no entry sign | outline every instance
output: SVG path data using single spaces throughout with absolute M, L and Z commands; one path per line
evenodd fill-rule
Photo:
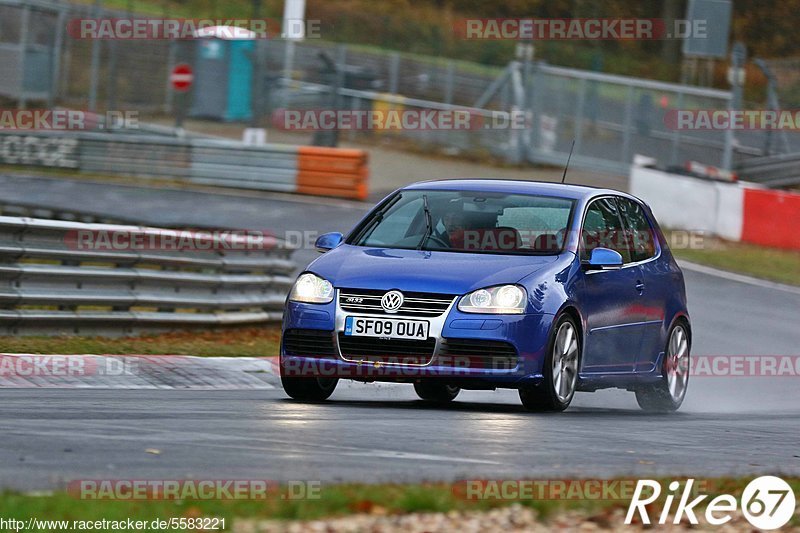
M 183 63 L 176 65 L 172 70 L 169 79 L 174 90 L 184 92 L 189 89 L 193 81 L 194 77 L 192 69 L 190 65 Z

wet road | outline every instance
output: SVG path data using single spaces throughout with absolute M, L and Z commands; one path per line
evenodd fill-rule
M 767 472 L 800 474 L 800 376 L 788 377 L 693 377 L 683 410 L 671 416 L 640 413 L 631 392 L 609 391 L 578 395 L 568 412 L 554 416 L 524 412 L 514 391 L 464 392 L 451 407 L 430 408 L 417 401 L 410 385 L 343 384 L 325 405 L 303 405 L 288 400 L 280 389 L 236 391 L 0 390 L 0 487 L 39 489 L 60 487 L 65 480 L 85 478 L 253 478 L 336 481 L 340 480 L 389 481 L 483 477 L 586 477 L 664 475 L 729 475 Z M 347 230 L 364 212 L 365 205 L 340 201 L 328 202 L 257 193 L 212 194 L 0 176 L 0 190 L 5 203 L 24 200 L 54 207 L 85 204 L 96 212 L 137 218 L 152 224 L 215 225 L 286 232 Z M 686 276 L 694 333 L 695 355 L 800 355 L 800 293 L 687 270 Z M 302 264 L 317 254 L 306 249 L 295 256 Z M 158 456 L 145 452 L 149 447 L 162 451 Z

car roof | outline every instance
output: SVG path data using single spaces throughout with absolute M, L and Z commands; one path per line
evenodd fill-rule
M 421 181 L 406 186 L 401 190 L 451 190 L 536 195 L 560 197 L 578 200 L 606 194 L 630 196 L 619 191 L 608 189 L 602 189 L 588 186 L 535 181 L 485 178 L 452 179 Z

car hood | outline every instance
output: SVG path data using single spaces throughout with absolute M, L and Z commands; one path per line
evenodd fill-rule
M 343 244 L 320 257 L 308 266 L 308 270 L 328 279 L 338 288 L 358 288 L 383 290 L 396 289 L 410 291 L 461 294 L 480 288 L 505 283 L 514 283 L 554 262 L 558 256 L 512 255 L 500 255 L 374 248 L 353 246 Z

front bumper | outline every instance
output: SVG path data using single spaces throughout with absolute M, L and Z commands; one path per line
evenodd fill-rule
M 332 303 L 322 305 L 287 302 L 283 320 L 283 336 L 281 344 L 281 373 L 285 376 L 310 377 L 333 377 L 366 381 L 412 382 L 422 379 L 441 378 L 468 388 L 517 387 L 524 383 L 536 382 L 542 379 L 542 365 L 553 317 L 545 313 L 510 315 L 470 314 L 459 312 L 455 306 L 456 299 L 444 313 L 438 317 L 406 316 L 402 318 L 430 321 L 429 339 L 436 340 L 430 358 L 417 364 L 411 364 L 390 358 L 363 358 L 342 353 L 338 336 L 344 331 L 345 316 L 358 316 L 385 318 L 392 315 L 344 311 L 339 306 L 338 292 Z M 500 367 L 486 364 L 487 357 L 491 357 L 491 352 L 479 357 L 475 347 L 463 356 L 447 347 L 454 345 L 463 346 L 471 344 L 479 346 L 505 342 L 516 351 L 516 364 L 504 364 Z M 329 334 L 333 349 L 319 353 L 307 353 L 295 345 L 287 350 L 285 333 L 290 330 L 315 330 L 315 337 L 326 338 L 321 332 Z

